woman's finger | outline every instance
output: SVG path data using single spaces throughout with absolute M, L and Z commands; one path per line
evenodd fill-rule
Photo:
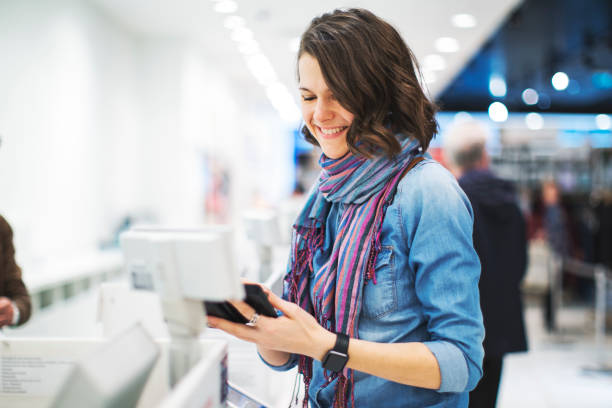
M 219 329 L 224 331 L 234 336 L 247 341 L 254 341 L 254 336 L 256 329 L 240 323 L 236 323 L 220 318 L 209 316 L 207 320 L 210 327 Z
M 249 305 L 246 302 L 242 301 L 234 300 L 230 300 L 229 303 L 230 303 L 248 320 L 250 320 L 253 316 L 255 312 L 255 310 Z
M 281 311 L 284 315 L 288 316 L 292 316 L 294 312 L 294 308 L 298 306 L 293 303 L 286 301 L 279 297 L 271 291 L 267 291 L 268 298 L 273 307 Z

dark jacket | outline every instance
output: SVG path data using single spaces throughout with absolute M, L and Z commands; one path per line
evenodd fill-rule
M 459 179 L 459 183 L 466 193 L 472 204 L 474 212 L 474 246 L 480 258 L 482 267 L 480 282 L 480 299 L 485 329 L 485 337 L 484 344 L 485 356 L 502 356 L 507 352 L 525 351 L 527 347 L 523 316 L 523 311 L 519 285 L 526 272 L 527 260 L 527 246 L 525 220 L 518 205 L 514 187 L 508 182 L 497 177 L 488 170 L 473 170 L 467 172 Z
M 31 301 L 27 290 L 21 278 L 21 270 L 15 261 L 15 250 L 13 244 L 13 233 L 11 227 L 4 218 L 0 214 L 0 296 L 5 296 L 12 300 L 17 306 L 19 310 L 19 317 L 18 326 L 24 323 L 30 318 L 31 310 Z

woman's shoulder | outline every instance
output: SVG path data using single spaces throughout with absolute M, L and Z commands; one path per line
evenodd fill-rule
M 406 174 L 399 183 L 397 193 L 400 202 L 411 207 L 419 203 L 427 203 L 427 206 L 435 206 L 444 207 L 469 204 L 469 202 L 463 191 L 452 174 L 438 162 L 430 158 L 425 158 Z
M 402 191 L 408 191 L 415 192 L 423 190 L 437 190 L 447 188 L 455 189 L 459 187 L 455 177 L 447 169 L 434 159 L 427 157 L 420 162 L 403 177 L 398 186 Z

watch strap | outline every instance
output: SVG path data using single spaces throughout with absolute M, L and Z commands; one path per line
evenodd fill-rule
M 348 355 L 349 340 L 349 336 L 343 333 L 337 333 L 337 336 L 335 344 L 333 350 L 340 353 L 347 355 Z

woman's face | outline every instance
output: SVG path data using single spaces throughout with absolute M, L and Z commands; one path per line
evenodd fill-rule
M 323 77 L 318 61 L 311 54 L 304 53 L 298 61 L 299 80 L 299 88 L 301 95 L 301 101 L 302 115 L 306 125 L 319 144 L 324 154 L 328 157 L 334 159 L 340 158 L 349 151 L 346 139 L 347 132 L 354 119 L 354 115 L 341 106 L 329 89 Z

